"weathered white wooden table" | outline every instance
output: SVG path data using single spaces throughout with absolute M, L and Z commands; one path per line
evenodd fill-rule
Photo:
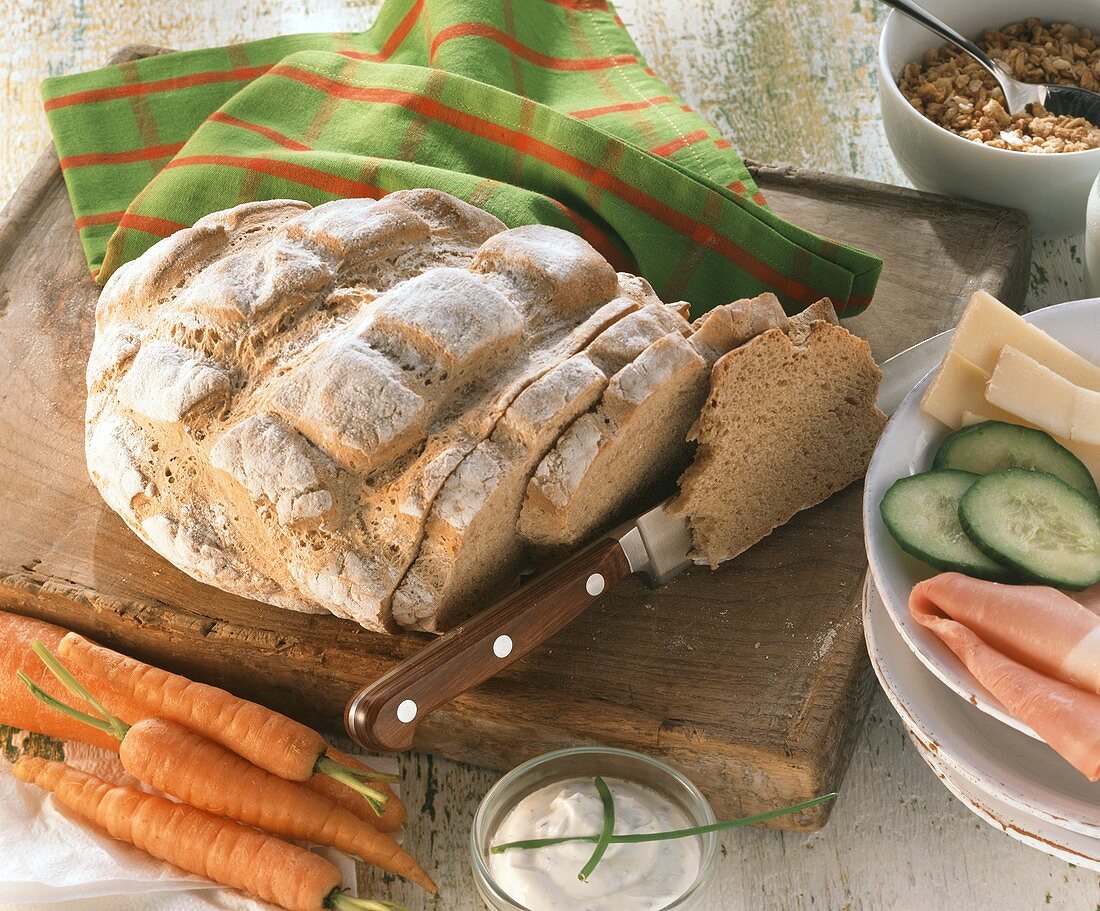
M 875 698 L 837 808 L 825 831 L 809 835 L 743 829 L 725 836 L 711 909 L 920 910 L 930 909 L 1065 909 L 1100 911 L 1100 877 L 1030 850 L 980 822 L 942 787 L 913 749 L 882 694 Z M 878 117 L 874 48 L 883 13 L 873 0 L 747 0 L 620 0 L 618 10 L 652 65 L 694 106 L 722 128 L 746 156 L 896 183 L 905 182 L 887 147 Z M 3 125 L 0 129 L 0 198 L 6 199 L 49 139 L 36 88 L 44 76 L 96 67 L 121 45 L 144 42 L 186 49 L 297 31 L 359 30 L 374 20 L 376 3 L 339 0 L 0 0 Z M 405 788 L 413 821 L 408 836 L 413 853 L 425 859 L 445 891 L 429 908 L 469 911 L 479 908 L 466 861 L 466 837 L 477 802 L 494 780 L 495 774 L 420 754 L 407 759 Z M 1027 304 L 1032 307 L 1082 296 L 1080 237 L 1037 244 Z M 364 884 L 373 892 L 421 909 L 424 900 L 412 891 L 380 882 Z

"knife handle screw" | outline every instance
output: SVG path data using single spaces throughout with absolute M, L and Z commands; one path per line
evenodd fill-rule
M 418 708 L 415 702 L 410 699 L 405 699 L 398 705 L 396 714 L 399 721 L 406 724 L 414 720 L 417 714 Z
M 512 639 L 507 635 L 499 635 L 493 643 L 493 652 L 496 657 L 502 659 L 508 657 L 512 651 L 513 647 Z
M 593 573 L 586 581 L 586 590 L 589 595 L 594 597 L 599 595 L 605 590 L 605 580 L 602 574 L 598 573 Z

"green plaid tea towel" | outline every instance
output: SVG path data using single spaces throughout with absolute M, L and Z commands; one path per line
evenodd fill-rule
M 100 282 L 160 239 L 212 212 L 256 199 L 293 198 L 316 204 L 340 197 L 376 197 L 408 187 L 438 188 L 486 209 L 511 226 L 540 222 L 579 232 L 619 268 L 641 273 L 664 299 L 687 299 L 696 314 L 736 298 L 772 289 L 792 311 L 826 295 L 845 316 L 860 311 L 870 300 L 882 264 L 875 257 L 795 227 L 770 211 L 730 143 L 692 111 L 648 68 L 610 4 L 599 0 L 387 0 L 372 28 L 362 33 L 289 36 L 214 49 L 154 56 L 86 73 L 45 80 L 42 94 L 90 269 Z

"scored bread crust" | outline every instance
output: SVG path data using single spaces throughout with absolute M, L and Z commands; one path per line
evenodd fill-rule
M 788 321 L 777 298 L 770 294 L 717 307 L 695 321 L 689 334 L 672 333 L 654 341 L 641 355 L 612 378 L 598 406 L 575 421 L 540 462 L 527 486 L 517 527 L 519 534 L 536 549 L 551 551 L 575 546 L 649 503 L 661 486 L 685 466 L 692 450 L 685 438 L 705 398 L 711 365 L 721 355 L 774 326 L 785 326 Z
M 720 357 L 713 369 L 708 397 L 689 438 L 698 441 L 696 456 L 679 480 L 680 492 L 669 510 L 690 517 L 695 561 L 713 567 L 736 556 L 804 509 L 813 506 L 863 476 L 887 418 L 875 405 L 881 373 L 866 342 L 839 326 L 830 303 L 818 303 L 790 320 L 787 330 L 773 329 Z
M 430 512 L 419 554 L 392 599 L 395 618 L 403 626 L 437 632 L 451 628 L 514 582 L 525 557 L 524 543 L 514 532 L 528 478 L 567 425 L 596 404 L 613 376 L 645 351 L 649 344 L 669 333 L 689 334 L 690 326 L 676 305 L 663 305 L 643 280 L 626 276 L 639 284 L 639 308 L 604 330 L 586 348 L 542 376 L 515 399 L 491 435 L 463 460 L 445 483 Z
M 251 203 L 205 217 L 118 270 L 101 293 L 87 372 L 86 453 L 90 476 L 106 501 L 141 539 L 187 574 L 230 592 L 303 612 L 329 611 L 373 629 L 445 631 L 513 582 L 530 551 L 574 546 L 642 506 L 690 457 L 689 424 L 700 447 L 673 508 L 690 514 L 697 559 L 715 563 L 740 551 L 792 515 L 861 475 L 885 418 L 872 406 L 880 374 L 865 344 L 839 328 L 827 301 L 787 320 L 773 294 L 719 307 L 689 325 L 685 305 L 663 305 L 643 279 L 619 273 L 577 235 L 540 225 L 507 230 L 498 219 L 443 192 L 412 189 L 376 200 L 343 199 L 315 207 L 291 200 Z M 742 491 L 733 501 L 721 498 L 723 477 Z M 755 472 L 765 480 L 763 497 L 747 491 Z M 847 461 L 834 458 L 839 446 L 851 448 Z
M 507 230 L 495 217 L 436 190 L 396 192 L 380 200 L 340 200 L 313 208 L 291 200 L 248 204 L 203 218 L 112 275 L 97 306 L 97 330 L 87 374 L 86 452 L 90 474 L 106 501 L 143 540 L 185 572 L 228 591 L 296 610 L 328 610 L 374 629 L 391 630 L 390 598 L 420 547 L 431 504 L 453 470 L 491 436 L 498 421 L 528 386 L 578 352 L 609 326 L 638 308 L 638 279 L 620 275 L 582 239 L 543 225 Z

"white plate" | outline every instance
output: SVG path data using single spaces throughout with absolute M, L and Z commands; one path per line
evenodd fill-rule
M 1048 746 L 998 722 L 955 695 L 928 672 L 899 635 L 877 590 L 871 585 L 865 593 L 863 615 L 865 634 L 872 665 L 885 693 L 911 735 L 955 777 L 1040 824 L 1100 840 L 1100 783 L 1091 783 Z
M 902 552 L 882 522 L 878 506 L 884 494 L 896 480 L 930 468 L 933 455 L 949 429 L 919 410 L 919 403 L 944 349 L 943 343 L 928 346 L 928 360 L 911 356 L 922 348 L 906 351 L 903 369 L 916 385 L 896 409 L 873 455 L 866 478 L 863 507 L 864 529 L 870 570 L 890 616 L 906 643 L 932 673 L 967 701 L 1010 726 L 1035 738 L 1030 727 L 1009 715 L 993 696 L 984 689 L 941 640 L 910 617 L 908 598 L 915 583 L 936 574 L 936 570 Z M 1100 299 L 1088 299 L 1045 308 L 1029 315 L 1025 318 L 1089 360 L 1100 362 Z M 901 383 L 888 362 L 884 368 L 895 386 Z
M 918 752 L 950 793 L 986 823 L 1022 843 L 1073 865 L 1100 872 L 1100 840 L 1066 830 L 1025 814 L 994 796 L 974 787 L 942 764 L 936 754 L 927 750 L 916 736 L 910 732 L 910 737 Z

